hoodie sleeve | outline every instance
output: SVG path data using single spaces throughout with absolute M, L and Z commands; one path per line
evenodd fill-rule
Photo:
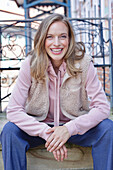
M 46 132 L 50 127 L 45 123 L 37 121 L 34 117 L 28 115 L 25 111 L 25 104 L 28 96 L 28 92 L 31 85 L 30 65 L 30 59 L 29 57 L 25 59 L 25 60 L 22 64 L 15 86 L 12 92 L 11 96 L 7 109 L 7 119 L 12 122 L 16 124 L 17 126 L 28 134 L 32 136 L 39 136 L 44 139 L 47 140 L 47 138 L 51 135 L 46 134 Z
M 91 62 L 88 70 L 86 84 L 86 91 L 88 96 L 90 100 L 90 112 L 89 110 L 88 114 L 82 115 L 73 120 L 72 120 L 65 124 L 66 128 L 67 127 L 70 134 L 71 135 L 79 134 L 81 135 L 88 131 L 90 129 L 94 127 L 98 124 L 105 119 L 109 117 L 110 111 L 110 106 L 108 102 L 104 91 L 102 87 L 101 83 L 98 79 L 97 75 L 96 70 L 94 67 L 92 62 Z

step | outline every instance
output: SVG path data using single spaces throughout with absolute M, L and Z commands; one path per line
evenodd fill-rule
M 52 154 L 52 153 L 47 152 L 47 151 L 44 146 L 45 145 L 42 145 L 38 147 L 31 149 L 27 152 L 27 166 L 28 166 L 27 170 L 93 170 L 93 163 L 92 156 L 91 151 L 92 153 L 92 148 L 90 147 L 83 147 L 72 144 L 66 144 L 66 146 L 68 150 L 68 158 L 62 162 L 57 162 L 54 158 Z M 0 145 L 0 170 L 3 170 L 2 151 L 1 143 Z M 0 132 L 2 128 L 7 121 L 5 118 L 0 117 Z M 109 118 L 113 120 L 113 116 L 112 116 Z
M 30 149 L 27 153 L 27 161 L 28 169 L 26 170 L 92 170 L 93 168 L 93 162 L 91 152 L 91 148 L 89 147 L 81 147 L 76 145 L 68 144 L 66 146 L 68 150 L 68 158 L 62 162 L 58 162 L 54 159 L 53 154 L 48 152 L 45 148 L 44 145 L 42 145 L 36 148 Z M 0 114 L 0 132 L 7 121 L 6 118 L 6 116 L 1 116 Z M 3 170 L 2 151 L 2 147 L 0 143 L 0 170 Z
M 54 158 L 52 154 L 52 153 L 47 152 L 47 151 L 44 146 L 45 145 L 42 145 L 36 148 L 30 149 L 29 150 L 27 153 L 27 163 L 28 167 L 27 170 L 93 170 L 93 163 L 92 156 L 91 151 L 92 153 L 92 148 L 90 147 L 83 147 L 72 144 L 66 144 L 66 146 L 68 150 L 68 158 L 62 162 L 57 162 Z M 3 170 L 2 153 L 2 148 L 0 144 L 0 170 Z M 0 126 L 1 126 L 0 130 L 1 130 L 3 126 L 6 122 L 6 119 L 1 118 L 0 121 Z M 113 116 L 112 116 L 109 118 L 113 120 Z M 2 119 L 2 123 L 1 121 Z
M 42 146 L 32 149 L 30 149 L 27 153 L 28 170 L 93 170 L 93 162 L 91 154 L 91 148 L 86 148 L 74 145 L 67 145 L 68 151 L 68 158 L 62 162 L 57 162 L 54 158 L 52 154 L 52 153 L 47 152 L 43 145 Z M 3 170 L 2 151 L 1 144 L 0 146 L 0 170 Z
M 30 149 L 27 153 L 27 163 L 28 167 L 27 170 L 92 170 L 93 168 L 93 162 L 91 152 L 91 148 L 89 147 L 81 147 L 76 145 L 68 144 L 66 146 L 68 150 L 68 158 L 62 162 L 57 162 L 54 158 L 52 153 L 47 152 L 47 151 L 44 146 L 45 145 L 42 145 L 36 148 Z M 0 132 L 7 121 L 5 116 L 1 116 L 0 114 Z M 3 170 L 2 151 L 2 147 L 0 143 L 0 170 Z
M 54 158 L 52 153 L 47 152 L 44 146 L 45 145 L 42 145 L 36 148 L 30 149 L 27 154 L 28 168 L 28 170 L 62 170 L 93 170 L 93 162 L 91 152 L 91 147 L 82 147 L 72 144 L 67 144 L 66 146 L 68 150 L 68 158 L 62 162 L 57 162 Z
M 76 145 L 68 144 L 66 146 L 68 150 L 68 158 L 62 162 L 57 162 L 54 158 L 52 153 L 47 152 L 47 151 L 44 146 L 45 145 L 42 145 L 36 148 L 30 149 L 27 153 L 27 160 L 28 170 L 93 170 L 93 162 L 91 152 L 91 148 L 89 147 L 81 147 Z M 2 151 L 2 148 L 0 144 L 0 170 L 3 170 Z

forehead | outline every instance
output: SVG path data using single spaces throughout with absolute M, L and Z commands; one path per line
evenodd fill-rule
M 64 33 L 68 34 L 68 28 L 66 24 L 60 21 L 55 21 L 57 22 L 52 23 L 49 28 L 47 33 L 50 34 L 60 34 Z

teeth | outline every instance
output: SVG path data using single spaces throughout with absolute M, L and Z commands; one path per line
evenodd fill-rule
M 59 52 L 63 49 L 50 49 L 54 52 Z

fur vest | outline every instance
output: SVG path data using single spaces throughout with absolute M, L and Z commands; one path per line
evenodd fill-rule
M 80 67 L 82 71 L 81 73 L 77 73 L 79 74 L 75 77 L 74 77 L 70 75 L 66 72 L 64 76 L 62 84 L 60 88 L 60 102 L 61 110 L 64 115 L 70 119 L 74 119 L 79 116 L 85 114 L 87 114 L 89 111 L 89 106 L 88 97 L 85 89 L 85 85 L 87 76 L 87 73 L 91 59 L 91 57 L 87 55 L 85 55 L 83 59 L 79 60 L 76 62 L 75 67 L 79 68 Z M 43 121 L 47 116 L 49 109 L 49 100 L 48 77 L 45 82 L 46 83 L 38 82 L 38 83 L 33 79 L 32 78 L 32 83 L 29 91 L 28 98 L 26 105 L 26 112 L 31 115 L 37 117 L 35 118 L 39 121 Z

